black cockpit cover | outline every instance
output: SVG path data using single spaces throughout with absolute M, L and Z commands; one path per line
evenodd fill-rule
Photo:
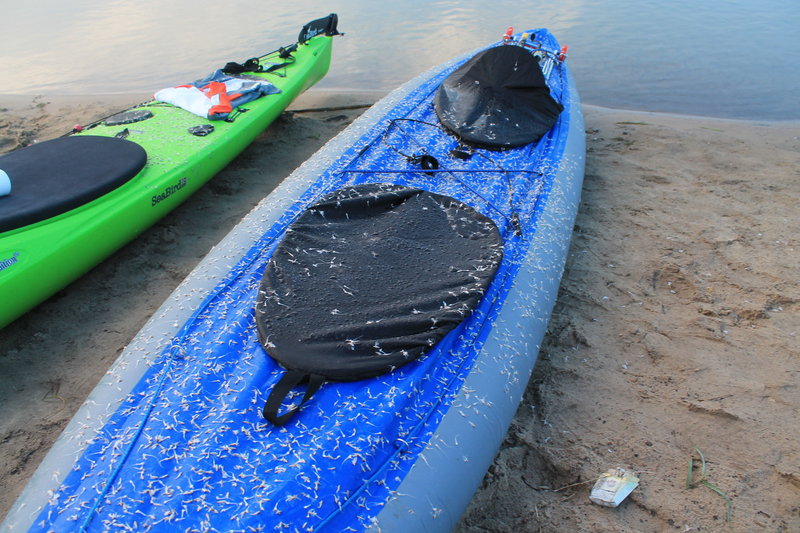
M 554 124 L 563 107 L 552 98 L 538 62 L 529 51 L 520 46 L 503 45 L 480 52 L 446 78 L 437 91 L 434 102 L 436 112 L 442 124 L 462 140 L 473 145 L 495 149 L 516 147 L 538 141 Z
M 392 184 L 366 184 L 338 189 L 308 208 L 289 228 L 265 269 L 255 308 L 260 341 L 269 355 L 289 371 L 281 379 L 292 383 L 275 385 L 263 414 L 277 424 L 289 419 L 277 417 L 277 408 L 291 387 L 303 382 L 352 381 L 377 376 L 417 359 L 472 313 L 493 277 L 502 257 L 502 241 L 493 221 L 455 199 L 421 190 Z
M 38 143 L 0 156 L 0 168 L 8 174 L 12 182 L 12 193 L 0 199 L 0 233 L 42 221 L 83 205 L 114 190 L 136 176 L 148 161 L 145 150 L 136 143 L 119 138 L 85 135 L 63 137 Z

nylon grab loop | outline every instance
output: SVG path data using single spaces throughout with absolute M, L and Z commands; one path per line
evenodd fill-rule
M 267 400 L 262 413 L 264 418 L 277 426 L 281 426 L 287 423 L 311 398 L 319 389 L 325 381 L 323 377 L 315 374 L 311 374 L 294 370 L 288 370 L 273 388 Z M 307 385 L 301 403 L 292 407 L 282 414 L 278 414 L 284 402 L 295 388 L 303 384 Z

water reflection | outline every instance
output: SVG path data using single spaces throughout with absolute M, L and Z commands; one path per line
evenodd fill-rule
M 638 2 L 569 0 L 546 4 L 501 0 L 488 4 L 474 0 L 383 2 L 342 0 L 325 3 L 302 0 L 281 4 L 243 0 L 227 3 L 128 1 L 75 0 L 69 3 L 47 0 L 37 3 L 7 3 L 0 18 L 1 68 L 4 73 L 0 94 L 147 92 L 195 79 L 230 60 L 239 60 L 293 41 L 303 23 L 332 11 L 339 13 L 344 37 L 336 43 L 333 67 L 320 88 L 390 90 L 426 69 L 498 38 L 508 25 L 521 29 L 548 27 L 570 48 L 570 62 L 585 102 L 616 107 L 760 119 L 800 118 L 792 88 L 800 85 L 800 3 L 793 0 L 709 0 L 705 2 L 643 0 Z

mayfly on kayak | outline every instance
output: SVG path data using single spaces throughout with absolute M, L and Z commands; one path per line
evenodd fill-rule
M 333 35 L 338 35 L 336 14 L 305 24 L 296 43 L 240 63 L 232 61 L 203 79 L 158 91 L 151 101 L 73 131 L 63 137 L 38 143 L 0 157 L 0 327 L 4 326 L 81 275 L 176 207 L 230 162 L 301 93 L 321 79 L 329 68 Z
M 124 530 L 445 532 L 452 529 L 490 464 L 517 407 L 535 361 L 557 293 L 580 196 L 584 165 L 584 130 L 578 94 L 556 38 L 540 28 L 506 39 L 427 72 L 385 97 L 290 176 L 266 198 L 204 259 L 131 343 L 50 452 L 5 522 L 13 529 L 91 531 Z

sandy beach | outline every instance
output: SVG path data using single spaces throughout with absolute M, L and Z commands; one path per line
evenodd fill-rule
M 558 300 L 533 377 L 503 445 L 456 531 L 460 532 L 579 532 L 800 531 L 800 301 L 798 237 L 800 194 L 800 123 L 767 124 L 620 111 L 586 106 L 587 164 L 582 200 Z M 288 174 L 378 98 L 376 94 L 315 91 L 303 97 L 220 174 L 182 206 L 76 282 L 0 332 L 0 487 L 0 516 L 4 516 L 55 439 L 115 358 L 176 286 L 239 219 Z M 146 99 L 146 94 L 87 97 L 0 97 L 0 153 L 59 135 L 77 123 L 86 123 Z M 617 509 L 599 507 L 587 499 L 592 485 L 601 473 L 620 466 L 639 476 L 641 485 Z M 687 463 L 701 452 L 706 462 L 705 482 L 687 488 Z

